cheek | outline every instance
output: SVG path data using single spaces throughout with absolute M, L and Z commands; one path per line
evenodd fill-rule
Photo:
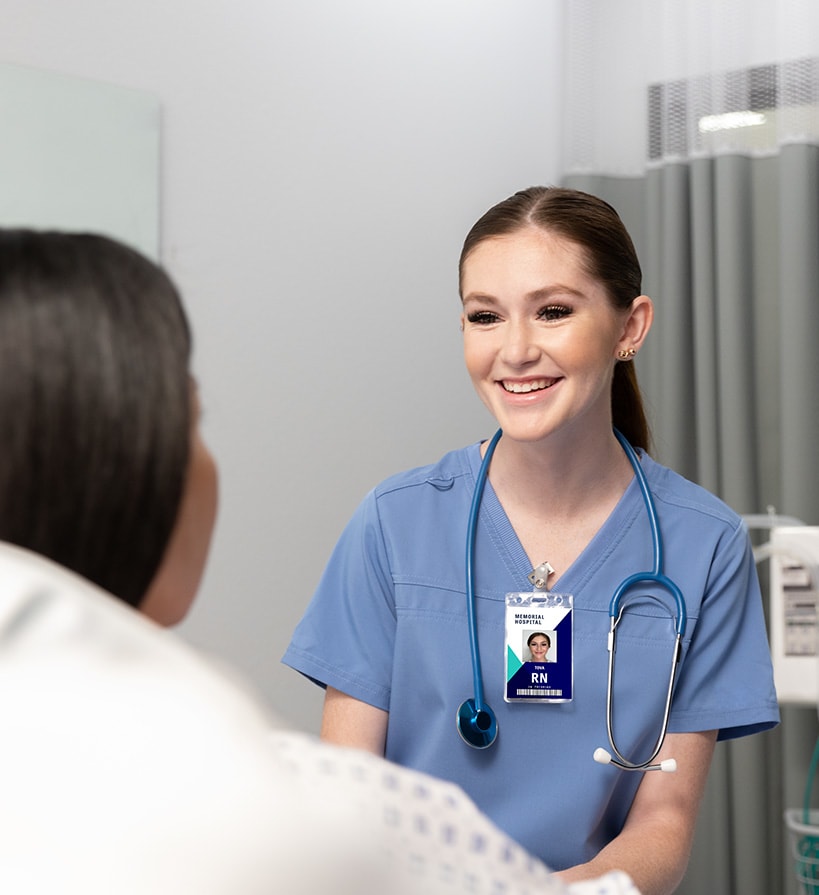
M 616 342 L 606 333 L 598 331 L 588 333 L 588 337 L 574 340 L 570 343 L 566 343 L 560 357 L 567 370 L 574 370 L 596 376 L 601 375 L 608 376 L 612 375 L 616 360 Z
M 485 340 L 478 340 L 473 335 L 465 334 L 463 340 L 463 346 L 464 360 L 468 371 L 473 378 L 482 375 L 488 370 L 491 365 L 491 353 Z
M 194 507 L 190 515 L 199 528 L 198 537 L 200 551 L 206 555 L 215 524 L 218 502 L 218 469 L 214 457 L 201 439 L 197 439 L 191 472 Z
M 176 624 L 184 618 L 195 598 L 205 568 L 216 518 L 218 499 L 218 473 L 214 459 L 200 438 L 196 436 L 193 445 L 185 487 L 176 524 L 159 569 L 140 607 L 143 612 L 159 624 L 167 626 Z

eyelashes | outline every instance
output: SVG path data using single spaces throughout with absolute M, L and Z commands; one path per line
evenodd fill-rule
M 497 322 L 499 318 L 498 315 L 492 312 L 483 310 L 476 311 L 473 311 L 467 314 L 466 318 L 469 323 L 480 325 L 488 325 Z
M 545 306 L 537 311 L 537 319 L 545 321 L 556 321 L 564 319 L 572 314 L 572 309 L 564 305 L 555 304 Z M 480 326 L 486 326 L 499 322 L 501 318 L 498 314 L 492 311 L 483 309 L 471 311 L 466 316 L 468 323 Z
M 538 312 L 538 318 L 545 320 L 558 320 L 563 319 L 572 313 L 571 308 L 569 308 L 564 305 L 550 305 L 545 307 Z

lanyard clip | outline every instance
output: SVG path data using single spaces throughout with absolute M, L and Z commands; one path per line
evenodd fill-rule
M 545 588 L 547 583 L 548 577 L 555 571 L 548 561 L 545 561 L 539 565 L 528 575 L 528 579 L 535 589 L 541 590 Z

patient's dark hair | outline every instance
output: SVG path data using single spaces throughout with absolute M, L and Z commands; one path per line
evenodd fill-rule
M 177 291 L 166 273 L 139 253 L 111 239 L 97 235 L 0 229 L 0 538 L 38 552 L 80 574 L 134 606 L 138 605 L 158 569 L 176 519 L 186 474 L 191 432 L 190 331 Z

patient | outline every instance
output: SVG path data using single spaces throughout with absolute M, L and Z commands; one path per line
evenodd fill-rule
M 0 733 L 0 891 L 19 893 L 195 895 L 324 894 L 444 895 L 448 893 L 635 893 L 627 877 L 617 874 L 567 889 L 483 817 L 459 789 L 357 751 L 337 749 L 284 729 L 240 686 L 223 676 L 162 627 L 181 620 L 195 595 L 207 557 L 216 509 L 216 467 L 199 434 L 197 389 L 190 375 L 190 333 L 175 287 L 158 267 L 120 243 L 95 235 L 0 230 Z

